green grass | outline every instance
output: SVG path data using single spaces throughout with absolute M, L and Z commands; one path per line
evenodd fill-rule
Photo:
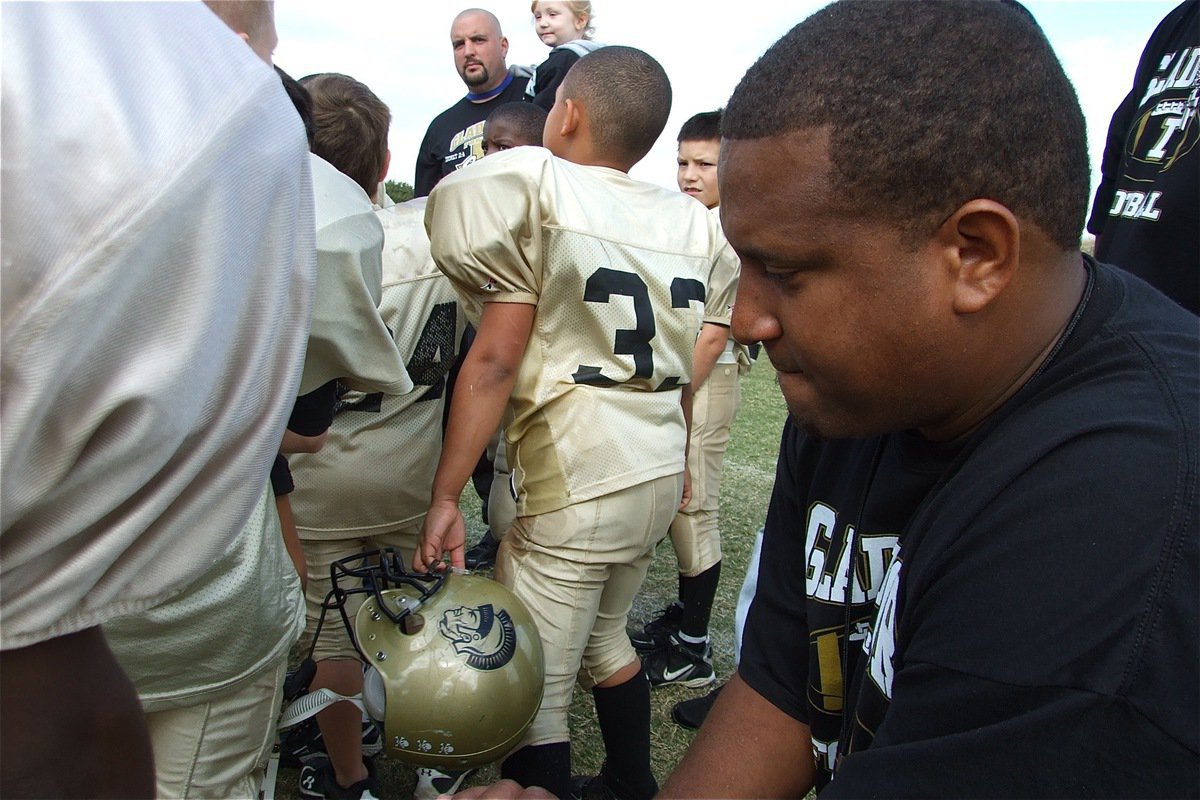
M 710 627 L 717 678 L 723 681 L 733 670 L 733 621 L 736 602 L 756 532 L 763 523 L 773 481 L 778 442 L 786 411 L 769 363 L 764 356 L 741 382 L 742 399 L 727 452 L 720 502 L 720 523 L 723 556 L 722 571 Z M 661 784 L 671 772 L 689 745 L 695 733 L 673 723 L 670 709 L 679 701 L 703 694 L 708 689 L 692 690 L 680 687 L 663 687 L 652 692 L 652 756 L 654 772 Z M 631 611 L 630 626 L 640 626 L 677 596 L 677 566 L 669 538 L 660 543 L 645 584 Z M 576 689 L 570 712 L 573 771 L 578 774 L 595 774 L 605 757 L 590 693 Z M 389 799 L 411 796 L 414 783 L 413 770 L 389 758 L 379 759 L 380 796 Z M 465 491 L 462 505 L 469 529 L 468 543 L 474 543 L 483 532 L 478 499 L 471 490 Z M 280 798 L 296 798 L 298 774 L 296 770 L 280 770 L 276 793 Z M 499 779 L 495 766 L 479 770 L 465 785 L 484 785 Z

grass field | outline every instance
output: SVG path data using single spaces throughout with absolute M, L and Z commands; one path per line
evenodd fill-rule
M 735 606 L 755 533 L 763 523 L 773 480 L 779 437 L 786 411 L 770 365 L 764 357 L 742 381 L 742 400 L 727 452 L 720 502 L 720 524 L 723 554 L 722 572 L 710 627 L 717 678 L 724 680 L 733 670 L 733 621 Z M 664 687 L 652 693 L 652 754 L 654 771 L 660 783 L 666 779 L 689 745 L 695 733 L 675 725 L 671 718 L 671 709 L 676 702 L 705 693 L 708 689 L 692 690 L 680 687 Z M 573 770 L 578 774 L 595 774 L 605 757 L 590 693 L 576 690 L 570 713 Z M 659 545 L 650 573 L 631 613 L 631 625 L 639 626 L 677 596 L 677 567 L 669 539 Z M 385 757 L 379 762 L 380 796 L 386 800 L 410 797 L 414 783 L 413 770 Z M 473 543 L 483 532 L 477 497 L 469 490 L 463 496 L 463 510 L 469 526 L 468 543 Z M 296 798 L 298 774 L 296 770 L 280 770 L 276 793 L 280 798 Z M 491 766 L 473 774 L 466 785 L 486 784 L 498 779 L 498 770 Z

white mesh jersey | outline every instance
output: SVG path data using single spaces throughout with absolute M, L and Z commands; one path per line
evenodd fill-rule
M 205 564 L 203 574 L 165 602 L 135 614 L 110 619 L 103 628 L 111 650 L 136 689 L 144 709 L 151 712 L 201 702 L 209 696 L 230 691 L 287 653 L 305 627 L 304 601 L 298 577 L 284 544 L 270 483 L 261 486 L 252 515 L 228 550 Z M 198 537 L 212 533 L 200 525 L 191 534 Z
M 402 394 L 413 389 L 402 358 L 378 310 L 381 294 L 383 231 L 369 198 L 357 183 L 318 156 L 311 155 L 316 215 L 317 289 L 300 393 L 309 392 L 334 379 L 360 391 Z
M 441 448 L 446 379 L 466 323 L 453 287 L 433 263 L 423 222 L 426 202 L 425 197 L 376 211 L 384 231 L 382 299 L 379 309 L 401 352 L 416 388 L 403 396 L 351 393 L 342 397 L 324 448 L 318 453 L 291 455 L 289 461 L 296 487 L 290 498 L 299 533 L 304 540 L 356 538 L 389 532 L 425 513 Z
M 711 295 L 706 312 L 704 322 L 730 326 L 740 271 L 740 260 L 727 240 L 722 250 L 709 287 Z M 735 341 L 730 332 L 725 349 L 718 358 L 717 363 L 738 364 L 741 372 L 747 372 L 752 362 L 748 347 Z M 720 226 L 718 207 L 713 207 L 709 212 Z
M 231 546 L 259 498 L 296 393 L 312 302 L 315 261 L 312 187 L 304 130 L 275 73 L 200 3 L 24 3 L 3 6 L 2 168 L 0 328 L 0 487 L 0 648 L 22 647 L 81 630 L 161 601 L 189 584 Z
M 485 301 L 536 304 L 535 320 L 509 404 L 505 433 L 520 515 L 545 513 L 683 470 L 685 425 L 680 404 L 680 386 L 690 381 L 694 344 L 704 313 L 717 313 L 729 287 L 718 286 L 706 310 L 707 287 L 725 242 L 715 218 L 690 197 L 632 179 L 618 170 L 570 163 L 541 148 L 523 147 L 497 154 L 443 180 L 430 196 L 426 217 L 435 262 L 454 281 L 470 320 L 477 322 Z

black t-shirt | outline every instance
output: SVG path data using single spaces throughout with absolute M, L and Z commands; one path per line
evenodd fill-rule
M 287 424 L 288 429 L 303 436 L 317 436 L 327 431 L 331 424 L 338 403 L 339 385 L 338 380 L 333 380 L 304 395 L 297 398 Z M 288 461 L 283 454 L 277 454 L 271 470 L 270 477 L 275 497 L 290 494 L 295 489 Z
M 476 103 L 465 97 L 437 116 L 430 124 L 420 147 L 415 168 L 414 197 L 426 197 L 441 178 L 483 157 L 483 128 L 487 117 L 495 108 L 506 103 L 523 101 L 528 79 L 510 74 L 507 85 L 494 97 L 486 101 Z
M 1200 594 L 1197 489 L 1200 478 L 1200 343 L 1195 318 L 1122 271 L 1089 262 L 1090 285 L 1070 331 L 1044 368 L 974 433 L 956 446 L 931 445 L 910 432 L 868 440 L 818 441 L 787 425 L 764 539 L 757 593 L 748 618 L 739 673 L 756 691 L 812 730 L 819 786 L 828 797 L 977 796 L 1172 796 L 1195 793 L 1200 781 L 1198 598 Z M 847 528 L 855 529 L 854 563 L 842 553 Z M 854 574 L 855 602 L 846 614 L 845 575 Z
M 1200 70 L 1200 1 L 1186 0 L 1164 18 L 1149 40 L 1138 65 L 1132 89 L 1112 117 L 1101 167 L 1102 178 L 1094 200 L 1087 229 L 1097 236 L 1096 258 L 1136 273 L 1194 313 L 1200 313 Z

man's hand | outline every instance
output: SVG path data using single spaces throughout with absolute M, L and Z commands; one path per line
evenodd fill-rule
M 541 787 L 533 787 L 526 789 L 513 781 L 505 779 L 486 787 L 474 787 L 455 794 L 455 800 L 554 800 L 555 796 Z
M 692 491 L 691 486 L 690 470 L 685 467 L 683 475 L 684 477 L 682 495 L 678 510 L 682 511 L 687 507 L 691 500 Z
M 414 554 L 413 566 L 416 571 L 423 572 L 433 569 L 444 570 L 443 553 L 449 552 L 452 567 L 465 568 L 464 548 L 465 544 L 465 521 L 455 500 L 440 500 L 431 504 L 423 524 L 419 543 Z

